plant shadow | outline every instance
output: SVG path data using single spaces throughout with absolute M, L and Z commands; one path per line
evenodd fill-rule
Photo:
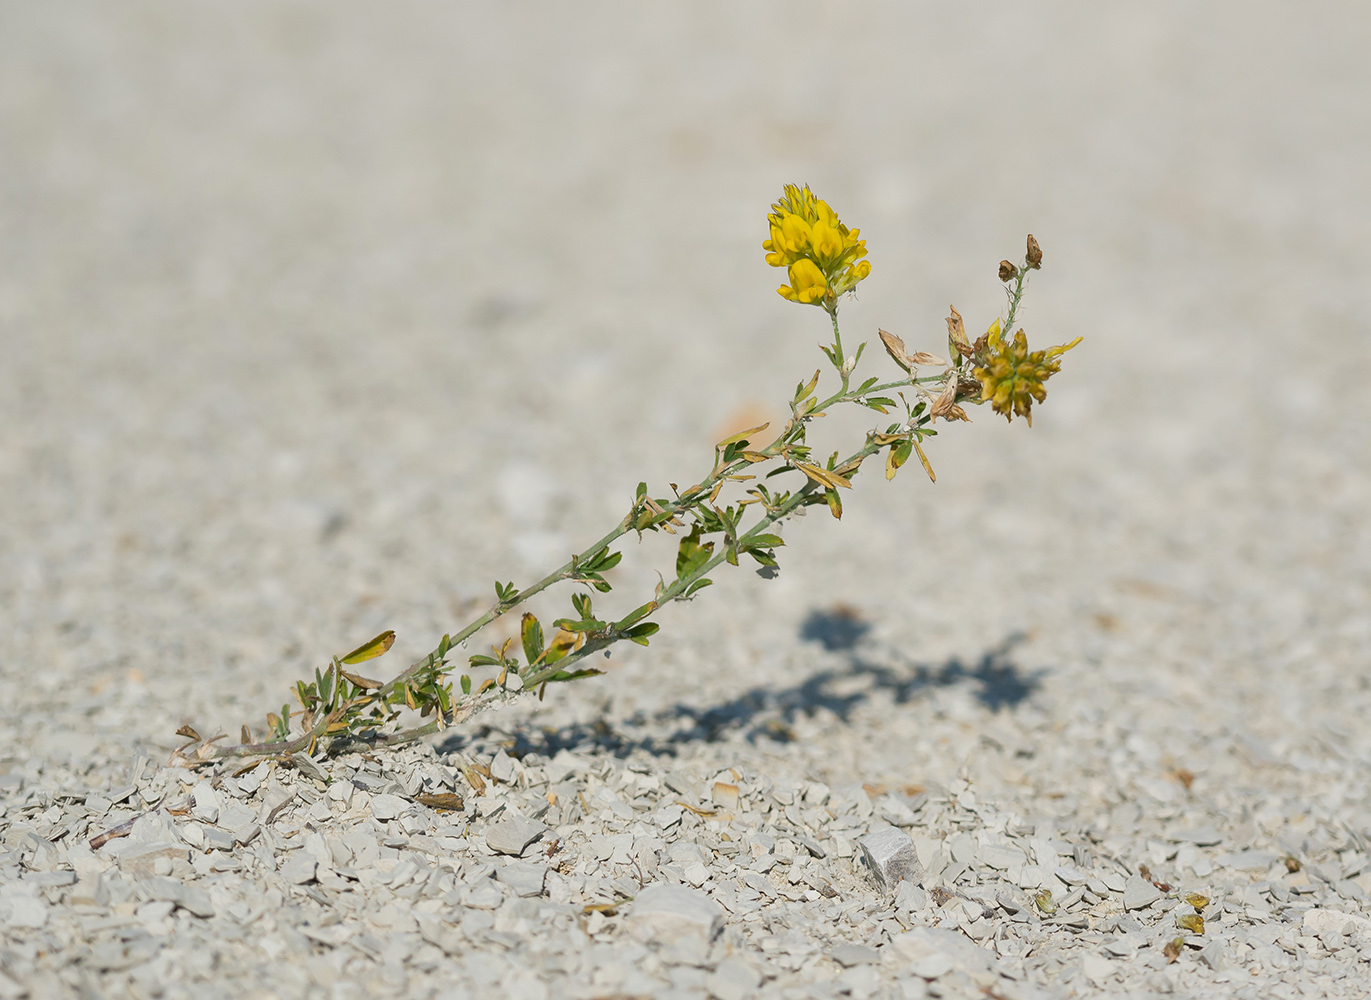
M 935 664 L 905 661 L 888 650 L 877 656 L 862 651 L 870 626 L 853 610 L 840 606 L 831 610 L 811 612 L 800 628 L 800 637 L 842 657 L 840 664 L 814 672 L 795 685 L 779 688 L 758 684 L 722 702 L 705 707 L 680 703 L 652 713 L 641 712 L 613 723 L 605 718 L 558 727 L 539 728 L 530 722 L 511 727 L 479 726 L 473 731 L 454 732 L 437 748 L 440 753 L 458 751 L 494 736 L 518 756 L 533 752 L 549 757 L 561 750 L 592 747 L 624 757 L 637 749 L 656 755 L 673 756 L 681 745 L 692 742 L 715 742 L 737 736 L 755 744 L 762 741 L 788 742 L 794 739 L 793 723 L 826 710 L 842 724 L 852 725 L 855 710 L 881 692 L 898 705 L 907 704 L 935 689 L 967 686 L 973 698 L 992 713 L 1015 708 L 1040 688 L 1045 669 L 1025 670 L 1012 658 L 1016 649 L 1029 638 L 1026 633 L 1014 632 L 970 662 L 954 656 Z

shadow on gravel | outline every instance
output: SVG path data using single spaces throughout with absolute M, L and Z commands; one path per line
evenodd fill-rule
M 779 689 L 759 685 L 719 704 L 706 707 L 678 704 L 651 715 L 641 713 L 613 724 L 604 719 L 545 730 L 523 724 L 507 732 L 484 727 L 465 735 L 456 732 L 438 748 L 442 752 L 455 751 L 499 733 L 515 742 L 510 752 L 519 756 L 532 751 L 549 757 L 562 749 L 592 746 L 622 756 L 639 749 L 658 755 L 674 755 L 679 744 L 699 741 L 712 742 L 738 735 L 752 743 L 764 740 L 787 742 L 795 738 L 791 725 L 796 719 L 827 711 L 844 724 L 851 724 L 853 711 L 878 693 L 886 693 L 897 705 L 908 703 L 933 689 L 966 685 L 980 704 L 991 711 L 1014 708 L 1038 690 L 1044 670 L 1026 671 L 1013 661 L 1013 652 L 1028 636 L 1014 632 L 970 664 L 957 656 L 937 664 L 893 663 L 889 654 L 867 656 L 858 648 L 870 627 L 853 613 L 841 607 L 832 611 L 812 612 L 801 628 L 801 638 L 821 644 L 827 651 L 844 654 L 842 665 L 818 671 L 797 684 Z M 670 735 L 657 735 L 643 730 L 668 731 Z

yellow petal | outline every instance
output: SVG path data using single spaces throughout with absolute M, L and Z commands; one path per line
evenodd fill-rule
M 831 260 L 839 256 L 843 251 L 843 241 L 837 230 L 821 220 L 815 223 L 811 231 L 811 245 L 816 256 L 823 260 Z
M 791 264 L 788 271 L 792 286 L 800 301 L 812 302 L 824 295 L 827 290 L 827 281 L 817 264 L 805 257 Z
M 783 249 L 793 253 L 799 253 L 805 251 L 811 244 L 811 226 L 797 215 L 789 215 L 784 218 L 780 229 L 781 233 L 781 245 Z

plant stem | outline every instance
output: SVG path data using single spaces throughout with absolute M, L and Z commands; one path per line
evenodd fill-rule
M 837 366 L 840 375 L 842 386 L 840 395 L 846 393 L 848 389 L 849 379 L 851 373 L 846 371 L 846 356 L 843 348 L 836 304 L 829 312 L 835 339 L 835 346 L 838 357 Z
M 617 526 L 580 553 L 532 585 L 499 602 L 365 698 L 363 705 L 384 704 L 425 670 L 443 670 L 445 652 L 459 646 L 491 622 L 560 581 L 577 579 L 577 568 L 635 528 L 643 505 L 636 500 L 631 511 Z M 775 440 L 759 452 L 768 459 L 784 457 L 799 427 L 831 406 L 843 402 L 855 402 L 874 393 L 943 379 L 943 375 L 898 380 L 855 392 L 850 387 L 836 309 L 830 310 L 842 387 L 831 396 L 791 421 Z M 657 607 L 681 598 L 691 585 L 718 566 L 744 541 L 797 511 L 818 487 L 809 479 L 789 500 L 766 513 L 755 525 L 689 577 L 675 582 L 657 597 Z M 509 692 L 496 687 L 468 696 L 443 717 L 414 729 L 376 737 L 377 741 L 388 744 L 420 738 L 464 721 L 497 698 L 511 696 Z M 323 736 L 337 716 L 335 712 L 320 720 L 307 732 L 291 740 L 215 748 L 205 760 L 255 756 L 280 756 L 306 749 Z M 717 465 L 704 480 L 670 502 L 656 504 L 653 525 L 694 508 L 719 482 L 753 464 L 740 458 L 721 466 Z M 587 641 L 579 650 L 523 679 L 524 691 L 537 687 L 575 662 L 622 639 L 621 633 L 613 632 Z M 881 449 L 870 443 L 840 464 L 858 463 Z M 1012 318 L 1022 292 L 1022 274 L 1010 308 Z
M 771 510 L 738 539 L 735 544 L 712 558 L 688 577 L 678 579 L 657 597 L 658 608 L 681 597 L 691 585 L 726 561 L 731 550 L 736 550 L 738 543 L 763 533 L 765 529 L 789 516 L 802 506 L 818 487 L 811 479 L 805 485 L 782 504 Z M 523 682 L 525 689 L 534 688 L 577 661 L 620 640 L 619 635 L 608 635 L 587 641 L 583 647 L 554 664 L 526 677 Z M 860 462 L 879 451 L 882 445 L 870 443 L 847 458 L 841 465 Z
M 1024 292 L 1029 269 L 1025 261 L 1025 265 L 1019 268 L 1014 287 L 1009 293 L 1009 310 L 1003 326 L 1003 333 L 1007 338 L 1012 332 L 1012 328 Z

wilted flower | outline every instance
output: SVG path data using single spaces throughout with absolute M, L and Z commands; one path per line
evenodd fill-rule
M 1060 370 L 1058 357 L 1076 346 L 1083 338 L 1078 337 L 1067 345 L 1055 346 L 1042 351 L 1029 352 L 1025 333 L 1020 329 L 1011 340 L 1006 342 L 997 319 L 984 336 L 977 341 L 977 360 L 979 364 L 973 373 L 982 386 L 981 401 L 990 401 L 995 412 L 1003 414 L 1009 421 L 1016 414 L 1024 417 L 1031 427 L 1031 408 L 1034 401 L 1042 402 L 1046 396 L 1045 381 Z
M 786 185 L 768 217 L 771 237 L 763 243 L 768 265 L 787 268 L 790 284 L 776 289 L 784 298 L 804 304 L 818 304 L 831 311 L 835 309 L 838 297 L 851 290 L 870 273 L 870 263 L 862 259 L 867 253 L 864 241 L 858 238 L 860 230 L 846 228 L 826 202 L 815 197 L 807 186 Z

